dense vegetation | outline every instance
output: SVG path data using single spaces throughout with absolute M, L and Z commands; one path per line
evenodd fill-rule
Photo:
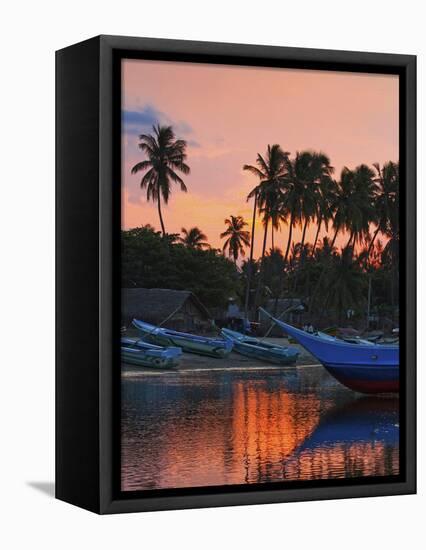
M 223 251 L 211 249 L 200 227 L 182 228 L 182 236 L 166 234 L 160 200 L 169 201 L 173 182 L 186 192 L 186 186 L 176 171 L 189 174 L 189 167 L 186 163 L 186 142 L 175 138 L 172 128 L 156 126 L 152 135 L 140 135 L 140 147 L 147 158 L 134 166 L 132 173 L 144 172 L 140 187 L 147 190 L 147 199 L 157 203 L 162 233 L 148 226 L 123 232 L 123 286 L 159 287 L 192 290 L 209 307 L 224 307 L 230 297 L 237 297 L 247 316 L 254 318 L 258 307 L 270 298 L 298 297 L 303 299 L 309 319 L 317 323 L 340 323 L 348 316 L 366 321 L 368 311 L 391 324 L 397 323 L 399 283 L 399 165 L 390 161 L 383 166 L 362 164 L 352 169 L 344 167 L 337 179 L 328 156 L 321 152 L 306 150 L 292 156 L 278 145 L 268 145 L 266 155 L 257 154 L 255 165 L 244 165 L 243 169 L 256 177 L 256 183 L 246 199 L 254 201 L 251 231 L 247 230 L 248 223 L 240 216 L 231 216 L 225 220 Z M 261 220 L 261 257 L 254 261 L 253 250 L 259 216 Z M 297 225 L 301 230 L 300 242 L 294 242 L 294 229 Z M 308 228 L 315 227 L 313 242 L 308 242 Z M 343 246 L 337 249 L 336 240 L 340 234 L 345 240 Z M 248 259 L 242 261 L 248 248 Z M 272 247 L 267 247 L 269 235 Z
M 226 307 L 229 297 L 236 296 L 240 285 L 239 274 L 235 264 L 216 250 L 209 248 L 205 250 L 199 247 L 188 246 L 179 242 L 176 235 L 168 235 L 164 236 L 149 226 L 122 231 L 122 287 L 167 288 L 185 290 L 191 290 L 208 307 Z

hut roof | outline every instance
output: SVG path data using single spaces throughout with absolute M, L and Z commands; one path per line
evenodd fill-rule
M 147 321 L 151 320 L 164 320 L 174 312 L 176 312 L 183 306 L 187 300 L 191 300 L 202 316 L 207 319 L 211 318 L 209 311 L 191 291 L 181 290 L 164 289 L 126 288 L 122 288 L 122 317 L 128 319 L 140 316 Z

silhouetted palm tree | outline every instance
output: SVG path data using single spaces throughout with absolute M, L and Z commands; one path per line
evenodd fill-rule
M 256 160 L 256 166 L 250 165 L 244 165 L 243 170 L 248 171 L 257 177 L 261 181 L 249 194 L 246 200 L 255 199 L 254 206 L 250 260 L 254 257 L 253 256 L 255 215 L 257 208 L 263 215 L 264 234 L 261 258 L 261 268 L 265 256 L 268 228 L 272 210 L 281 200 L 282 189 L 284 185 L 284 176 L 286 172 L 285 161 L 289 153 L 283 151 L 279 144 L 268 145 L 265 157 L 258 153 Z M 247 311 L 249 292 L 250 294 L 251 265 L 250 261 L 249 266 L 246 294 L 246 309 Z M 261 277 L 259 277 L 256 291 L 255 306 L 257 305 L 257 298 L 261 281 Z
M 285 206 L 282 202 L 284 200 L 284 196 L 280 193 L 278 197 L 276 202 L 272 205 L 270 211 L 271 233 L 271 243 L 272 251 L 275 247 L 274 232 L 280 230 L 281 225 L 282 223 L 287 224 L 287 217 L 288 213 Z
M 394 216 L 395 206 L 400 206 L 397 204 L 399 196 L 399 169 L 398 164 L 391 162 L 386 162 L 382 168 L 378 163 L 372 164 L 378 173 L 375 179 L 376 187 L 374 195 L 374 207 L 377 214 L 376 229 L 370 242 L 368 249 L 368 256 L 372 250 L 377 236 L 379 232 L 390 237 L 395 233 L 395 225 L 397 224 L 398 214 Z
M 376 221 L 377 215 L 374 206 L 375 188 L 374 177 L 374 173 L 367 165 L 361 164 L 353 170 L 344 167 L 342 171 L 335 199 L 333 225 L 335 232 L 332 242 L 332 246 L 334 246 L 338 233 L 342 230 L 349 233 L 349 239 L 346 245 L 346 249 L 369 239 L 369 234 L 370 224 Z
M 250 246 L 250 232 L 243 228 L 248 225 L 241 216 L 232 216 L 231 214 L 230 218 L 225 219 L 225 223 L 228 227 L 225 232 L 220 234 L 220 238 L 227 238 L 223 246 L 223 252 L 228 251 L 228 256 L 233 257 L 235 264 L 237 261 L 239 256 L 245 256 L 245 247 Z
M 314 256 L 318 241 L 320 232 L 323 224 L 328 232 L 328 225 L 334 214 L 334 206 L 336 201 L 337 183 L 330 177 L 323 177 L 321 180 L 317 188 L 316 196 L 317 204 L 316 218 L 317 224 L 317 229 L 312 249 L 312 256 Z
M 344 314 L 347 310 L 357 306 L 361 303 L 364 297 L 364 290 L 367 282 L 357 262 L 353 262 L 353 255 L 352 246 L 346 247 L 340 256 L 335 256 L 332 267 L 327 280 L 327 290 L 322 310 L 324 310 L 329 307 L 335 310 L 340 324 Z
M 247 165 L 243 165 L 243 170 L 247 170 L 258 177 L 260 182 L 248 195 L 248 200 L 257 196 L 257 203 L 259 211 L 263 213 L 264 229 L 264 236 L 262 250 L 262 258 L 264 257 L 266 246 L 268 228 L 272 209 L 280 199 L 280 195 L 284 184 L 284 176 L 286 172 L 285 161 L 289 154 L 283 151 L 279 144 L 268 145 L 265 157 L 258 153 L 256 161 L 257 166 Z
M 193 227 L 188 230 L 185 228 L 180 229 L 184 237 L 179 237 L 179 242 L 180 242 L 189 248 L 198 249 L 209 248 L 210 246 L 207 241 L 207 236 L 197 227 Z
M 374 172 L 368 165 L 363 164 L 355 168 L 352 182 L 353 186 L 351 197 L 349 201 L 350 217 L 347 221 L 347 229 L 350 233 L 350 237 L 347 246 L 355 247 L 357 244 L 361 244 L 370 239 L 370 224 L 377 221 L 377 213 L 374 204 L 376 186 L 374 180 Z
M 356 245 L 365 242 L 369 239 L 370 224 L 374 222 L 377 218 L 374 206 L 374 196 L 375 184 L 373 180 L 374 172 L 367 166 L 363 164 L 352 170 L 346 167 L 342 168 L 341 176 L 336 188 L 334 203 L 331 208 L 334 210 L 333 225 L 335 232 L 330 245 L 333 249 L 338 234 L 341 230 L 349 233 L 349 238 L 342 252 L 343 255 L 352 257 Z M 310 301 L 310 312 L 314 307 L 326 272 L 329 280 L 330 270 L 332 266 L 330 262 L 325 262 Z
M 315 218 L 318 214 L 319 205 L 320 187 L 322 183 L 331 179 L 333 168 L 330 164 L 329 159 L 323 152 L 307 151 L 297 152 L 294 159 L 287 159 L 287 173 L 286 178 L 289 184 L 285 199 L 286 206 L 290 212 L 290 228 L 285 257 L 287 263 L 291 244 L 291 235 L 293 226 L 299 224 L 302 229 L 302 233 L 300 246 L 292 248 L 295 252 L 304 251 L 304 254 L 300 254 L 298 259 L 302 268 L 306 257 L 305 243 L 307 227 Z M 296 270 L 293 285 L 295 291 L 298 280 L 298 270 Z M 297 259 L 293 257 L 293 263 Z
M 286 209 L 290 216 L 289 231 L 285 255 L 285 261 L 287 262 L 291 246 L 292 238 L 292 231 L 295 225 L 299 224 L 302 229 L 301 248 L 302 250 L 304 245 L 306 236 L 306 231 L 309 224 L 315 217 L 318 212 L 318 187 L 324 179 L 329 179 L 333 170 L 330 164 L 330 160 L 324 153 L 312 151 L 297 152 L 294 158 L 286 160 L 286 175 L 285 180 L 287 184 L 285 192 L 285 198 L 284 202 Z
M 171 182 L 179 184 L 182 191 L 187 192 L 186 184 L 176 172 L 177 170 L 185 174 L 190 174 L 190 167 L 185 163 L 186 159 L 186 141 L 181 139 L 176 139 L 172 127 L 157 125 L 153 127 L 153 134 L 141 134 L 139 137 L 140 141 L 139 148 L 145 153 L 148 158 L 138 163 L 132 168 L 131 173 L 135 174 L 141 171 L 145 173 L 141 180 L 140 184 L 141 188 L 147 190 L 147 200 L 157 202 L 158 211 L 163 237 L 166 233 L 161 208 L 161 198 L 167 205 L 171 192 Z

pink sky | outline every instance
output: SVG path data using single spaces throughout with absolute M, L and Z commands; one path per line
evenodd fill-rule
M 292 153 L 306 149 L 320 150 L 328 154 L 338 176 L 343 165 L 352 168 L 361 163 L 397 161 L 399 145 L 398 94 L 398 76 L 289 69 L 261 68 L 135 60 L 124 60 L 122 68 L 122 109 L 123 115 L 122 138 L 123 163 L 122 168 L 122 225 L 126 229 L 148 223 L 160 230 L 156 204 L 146 202 L 146 193 L 140 189 L 141 174 L 131 175 L 131 167 L 143 158 L 138 147 L 138 134 L 150 132 L 153 123 L 172 124 L 178 137 L 188 141 L 188 162 L 192 174 L 183 177 L 189 190 L 185 195 L 174 185 L 168 206 L 163 205 L 163 215 L 167 233 L 179 233 L 182 227 L 198 226 L 206 234 L 211 245 L 218 248 L 223 245 L 218 235 L 225 229 L 223 220 L 230 215 L 242 215 L 251 225 L 252 203 L 246 203 L 247 194 L 257 183 L 256 178 L 242 170 L 243 164 L 254 164 L 258 152 L 263 155 L 268 144 L 279 143 L 283 149 Z M 275 245 L 284 248 L 288 230 L 285 225 L 275 237 Z M 261 237 L 258 231 L 255 243 L 255 256 L 260 255 Z M 310 226 L 307 239 L 312 241 L 316 227 Z M 294 231 L 294 239 L 300 240 L 301 230 Z

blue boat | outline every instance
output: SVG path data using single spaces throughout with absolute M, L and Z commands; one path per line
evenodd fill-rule
M 285 332 L 297 341 L 322 364 L 331 375 L 348 388 L 363 393 L 393 393 L 399 391 L 399 346 L 356 343 L 351 343 L 332 337 L 326 337 L 311 334 L 287 324 L 280 320 L 275 318 L 261 307 L 260 310 Z
M 233 350 L 245 356 L 282 365 L 289 365 L 295 363 L 299 355 L 299 351 L 295 348 L 276 345 L 251 337 L 242 334 L 238 332 L 224 328 L 220 331 L 224 338 L 230 340 L 233 344 Z
M 154 344 L 162 346 L 175 346 L 179 347 L 186 352 L 220 358 L 224 358 L 232 351 L 233 345 L 231 341 L 220 338 L 216 338 L 204 337 L 175 331 L 159 327 L 134 319 L 133 324 L 144 336 L 145 340 Z
M 139 340 L 122 337 L 121 340 L 121 358 L 123 362 L 134 365 L 154 368 L 167 369 L 176 367 L 182 354 L 181 348 L 177 347 L 161 347 Z

